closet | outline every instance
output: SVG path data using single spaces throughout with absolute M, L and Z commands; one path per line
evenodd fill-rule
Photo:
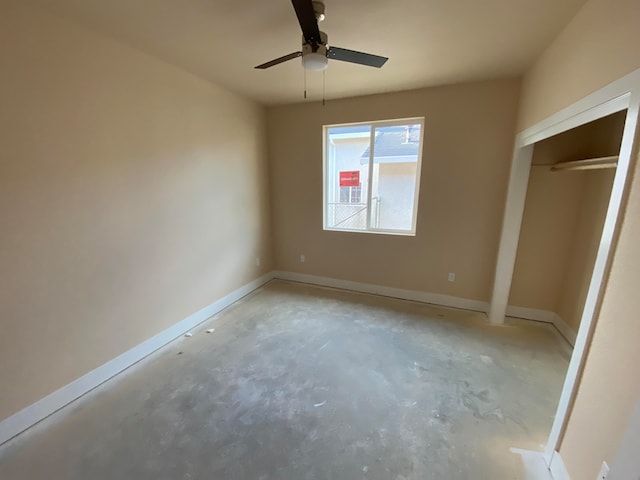
M 623 131 L 626 111 L 622 111 L 539 142 L 534 145 L 532 163 L 509 300 L 509 315 L 554 323 L 563 336 L 573 345 L 578 329 L 601 235 L 613 182 Z

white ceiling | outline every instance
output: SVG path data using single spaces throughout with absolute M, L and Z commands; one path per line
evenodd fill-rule
M 334 98 L 517 75 L 522 74 L 586 0 L 326 0 L 327 19 L 319 25 L 329 36 L 329 44 L 391 57 L 381 70 L 332 60 L 326 72 L 326 97 Z M 301 32 L 290 0 L 35 0 L 51 10 L 75 19 L 92 28 L 264 104 L 302 102 L 303 72 L 299 59 L 265 70 L 253 70 L 255 65 L 300 49 Z M 307 77 L 309 96 L 312 100 L 322 98 L 322 73 L 308 72 Z

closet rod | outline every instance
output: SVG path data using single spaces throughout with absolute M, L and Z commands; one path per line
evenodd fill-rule
M 617 166 L 618 156 L 609 156 L 607 157 L 603 157 L 557 163 L 551 166 L 551 171 L 568 170 L 584 170 L 595 169 L 616 168 Z

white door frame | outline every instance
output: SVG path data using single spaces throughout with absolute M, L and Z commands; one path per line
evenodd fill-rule
M 604 288 L 604 281 L 615 249 L 614 244 L 620 224 L 622 206 L 627 193 L 629 168 L 636 150 L 640 102 L 640 68 L 518 134 L 516 138 L 497 260 L 493 291 L 489 313 L 489 319 L 492 324 L 504 323 L 515 262 L 526 195 L 534 144 L 549 137 L 622 110 L 627 112 L 619 158 L 602 234 L 575 344 L 551 432 L 544 453 L 546 464 L 550 466 L 562 439 L 570 411 L 578 386 L 578 382 L 595 325 L 596 314 Z

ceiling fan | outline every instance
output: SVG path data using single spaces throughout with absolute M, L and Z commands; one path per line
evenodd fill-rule
M 301 56 L 303 67 L 308 70 L 323 70 L 327 68 L 329 59 L 338 60 L 368 66 L 381 68 L 389 58 L 341 48 L 328 45 L 328 36 L 319 30 L 318 23 L 324 19 L 325 7 L 323 2 L 308 0 L 291 0 L 303 34 L 302 50 L 275 59 L 255 67 L 257 69 L 266 69 Z

